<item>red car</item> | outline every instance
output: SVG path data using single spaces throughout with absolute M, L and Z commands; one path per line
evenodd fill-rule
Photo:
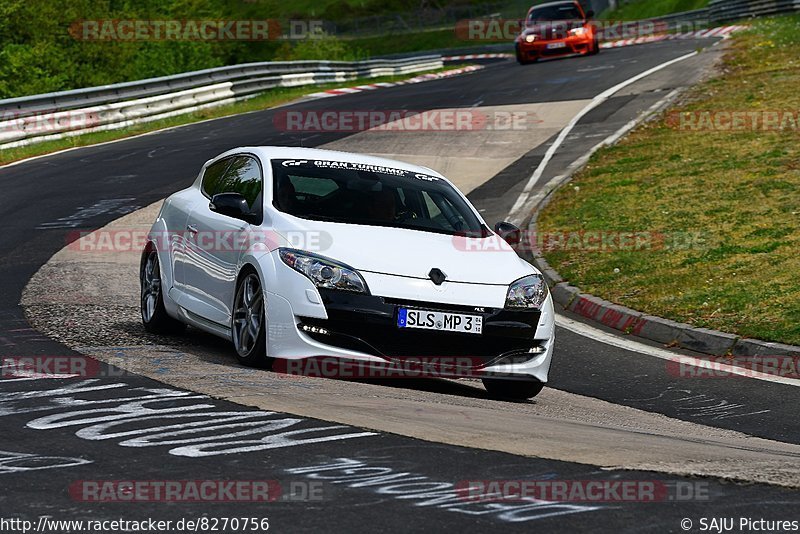
M 588 20 L 595 15 L 593 11 L 584 11 L 578 1 L 559 1 L 534 6 L 529 11 L 525 20 L 525 28 L 515 40 L 516 56 L 520 64 L 534 62 L 542 58 L 548 58 L 575 55 L 591 55 L 599 53 L 599 44 L 596 29 Z

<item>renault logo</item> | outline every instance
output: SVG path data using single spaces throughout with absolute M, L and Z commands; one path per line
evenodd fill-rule
M 443 273 L 440 269 L 436 268 L 432 268 L 428 274 L 429 278 L 432 280 L 435 285 L 440 286 L 445 281 L 447 277 L 445 273 Z

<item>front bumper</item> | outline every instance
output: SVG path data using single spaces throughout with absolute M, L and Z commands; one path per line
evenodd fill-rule
M 328 318 L 291 315 L 294 326 L 282 325 L 281 342 L 273 342 L 273 322 L 270 326 L 270 356 L 293 359 L 325 356 L 379 362 L 402 362 L 419 359 L 442 376 L 501 376 L 536 379 L 546 383 L 553 349 L 553 311 L 550 297 L 541 311 L 516 311 L 492 308 L 480 308 L 404 300 L 327 290 L 319 290 Z M 401 307 L 482 315 L 484 327 L 481 335 L 463 333 L 402 328 L 397 327 L 397 313 Z M 283 299 L 270 301 L 268 296 L 268 308 L 275 319 L 275 306 L 289 303 Z M 279 314 L 288 319 L 285 311 Z
M 580 36 L 582 37 L 570 37 L 562 39 L 548 40 L 537 40 L 529 44 L 523 40 L 517 41 L 517 48 L 521 56 L 526 59 L 530 60 L 553 57 L 558 57 L 581 54 L 587 54 L 591 51 L 593 44 L 593 37 Z

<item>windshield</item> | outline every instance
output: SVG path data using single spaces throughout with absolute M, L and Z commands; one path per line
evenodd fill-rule
M 487 236 L 489 232 L 465 201 L 446 181 L 434 176 L 393 168 L 346 162 L 322 160 L 273 160 L 273 204 L 278 210 L 305 219 L 375 226 L 386 226 L 454 235 Z
M 584 19 L 577 7 L 573 4 L 565 4 L 561 5 L 551 6 L 534 9 L 530 14 L 528 18 L 529 22 L 542 22 L 568 20 L 579 20 Z

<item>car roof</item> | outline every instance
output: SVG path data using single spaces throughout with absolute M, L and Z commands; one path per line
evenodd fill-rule
M 577 4 L 580 5 L 580 3 L 574 0 L 567 0 L 561 1 L 552 2 L 541 4 L 531 6 L 530 10 L 544 7 L 552 7 L 562 5 L 573 5 Z
M 257 155 L 264 161 L 276 159 L 314 159 L 334 161 L 342 161 L 400 169 L 412 172 L 432 175 L 444 178 L 441 174 L 429 168 L 391 159 L 361 154 L 313 148 L 270 146 L 251 146 L 249 147 L 241 147 L 230 150 L 214 159 L 218 159 L 233 154 L 247 152 Z

